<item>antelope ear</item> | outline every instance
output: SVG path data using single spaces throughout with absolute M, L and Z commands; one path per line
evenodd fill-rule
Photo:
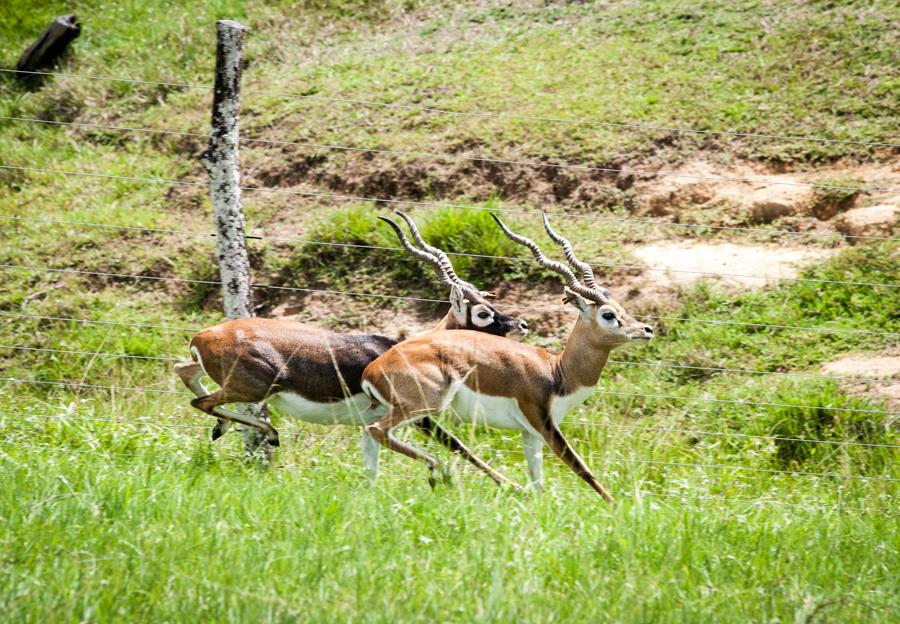
M 590 320 L 590 304 L 582 297 L 565 286 L 564 290 L 565 296 L 563 301 L 572 305 L 578 310 L 585 320 Z
M 452 312 L 457 322 L 462 326 L 464 326 L 466 322 L 467 310 L 468 303 L 462 290 L 462 289 L 455 285 L 451 286 L 450 298 L 449 298 Z

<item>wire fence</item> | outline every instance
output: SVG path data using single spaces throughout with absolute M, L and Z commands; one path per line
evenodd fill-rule
M 890 381 L 886 378 L 840 375 L 832 375 L 808 373 L 791 371 L 768 371 L 734 368 L 699 366 L 674 364 L 655 360 L 641 361 L 622 360 L 610 358 L 608 363 L 629 366 L 638 366 L 659 369 L 694 370 L 707 372 L 761 375 L 773 375 L 783 377 L 794 377 L 816 379 L 831 381 L 851 381 L 863 383 L 874 383 Z M 110 352 L 74 350 L 23 345 L 0 345 L 0 349 L 54 353 L 74 355 L 87 355 L 99 357 L 152 360 L 156 361 L 177 362 L 184 361 L 186 356 L 179 357 L 173 356 L 152 356 Z M 30 317 L 35 315 L 19 315 L 25 317 Z M 0 316 L 11 316 L 5 313 Z M 122 324 L 128 326 L 133 326 L 133 324 Z M 199 328 L 193 331 L 200 332 Z
M 700 490 L 660 491 L 642 488 L 645 484 L 634 484 L 635 489 L 628 489 L 619 494 L 620 498 L 639 500 L 646 498 L 672 498 L 680 501 L 713 502 L 735 506 L 742 506 L 748 509 L 759 509 L 771 506 L 822 512 L 860 512 L 895 516 L 898 510 L 892 506 L 875 507 L 871 506 L 861 507 L 841 503 L 835 504 L 790 501 L 765 497 L 748 498 L 735 496 L 725 493 L 717 495 L 695 495 L 690 492 Z M 82 448 L 41 446 L 39 451 L 58 453 L 68 455 L 77 455 L 105 453 L 108 458 L 120 457 L 130 459 L 146 451 L 142 448 L 112 449 L 100 447 L 86 449 Z M 409 482 L 410 477 L 406 475 L 379 475 L 378 481 Z M 15 461 L 16 450 L 0 450 L 0 460 Z M 597 476 L 607 478 L 620 478 L 622 474 L 599 470 L 593 471 Z M 320 465 L 304 466 L 304 472 L 330 470 L 330 467 Z M 33 448 L 18 450 L 23 455 L 33 452 Z
M 720 398 L 647 393 L 634 393 L 604 390 L 598 388 L 595 392 L 601 395 L 636 398 L 675 400 L 680 401 L 692 401 L 758 407 L 774 407 L 832 412 L 845 412 L 874 414 L 888 416 L 898 416 L 900 412 L 895 411 L 848 407 L 839 407 L 823 405 L 810 405 L 755 401 L 739 399 L 720 399 Z M 53 380 L 39 380 L 10 377 L 0 377 L 0 382 L 78 387 L 115 390 L 142 391 L 154 393 L 175 394 L 193 396 L 190 392 L 157 389 L 146 387 L 121 386 L 92 384 L 80 382 Z
M 826 137 L 741 132 L 730 130 L 709 130 L 626 122 L 561 118 L 519 115 L 489 111 L 456 111 L 445 108 L 377 101 L 364 99 L 268 90 L 242 89 L 246 93 L 278 96 L 334 103 L 343 103 L 454 116 L 475 117 L 583 125 L 588 125 L 705 135 L 731 136 L 753 138 L 855 145 L 871 147 L 900 147 L 900 143 L 845 140 Z M 0 72 L 33 75 L 63 77 L 90 80 L 120 82 L 125 83 L 211 91 L 212 85 L 141 80 L 130 78 L 102 76 L 46 71 L 26 71 L 0 68 Z
M 773 469 L 749 466 L 708 463 L 676 462 L 630 457 L 615 457 L 615 462 L 686 468 L 712 469 L 722 471 L 743 471 L 769 474 L 841 480 L 845 479 L 865 481 L 878 481 L 899 482 L 900 478 L 875 475 L 862 475 L 832 472 L 821 472 L 781 469 Z M 64 422 L 70 421 L 98 422 L 115 425 L 143 425 L 168 428 L 197 429 L 209 431 L 211 427 L 181 423 L 171 423 L 149 422 L 141 420 L 117 419 L 108 419 L 93 417 L 82 417 L 69 414 L 20 414 L 13 412 L 2 412 L 8 416 L 20 416 L 27 420 L 37 420 L 46 419 Z M 347 439 L 346 435 L 336 435 L 316 433 L 305 431 L 295 431 L 298 435 L 315 439 L 333 439 L 340 438 Z M 493 454 L 522 456 L 523 451 L 500 448 L 492 448 L 488 451 Z
M 851 240 L 871 240 L 896 241 L 900 239 L 893 237 L 862 235 L 842 235 L 814 231 L 804 232 L 781 229 L 768 229 L 678 222 L 615 216 L 601 216 L 571 212 L 545 211 L 551 215 L 560 215 L 566 218 L 648 225 L 659 227 L 685 228 L 702 231 L 724 231 L 761 233 L 770 232 L 780 235 L 833 240 L 840 238 Z M 447 202 L 403 199 L 314 191 L 303 191 L 285 188 L 240 186 L 239 190 L 251 192 L 263 192 L 303 197 L 347 201 L 365 202 L 377 204 L 407 205 L 425 208 L 444 208 L 530 215 L 537 215 L 540 211 L 518 209 L 485 207 L 474 204 L 464 204 Z M 164 178 L 153 178 L 107 174 L 91 172 L 59 170 L 19 165 L 0 164 L 1 169 L 105 179 L 208 188 L 210 183 Z M 900 189 L 871 189 L 869 191 L 900 192 Z
M 361 147 L 350 145 L 240 137 L 243 142 L 412 158 L 636 176 L 648 179 L 661 178 L 736 182 L 752 185 L 781 185 L 840 191 L 898 193 L 900 188 L 803 182 L 759 177 L 696 175 L 678 172 L 469 156 L 456 154 Z M 774 140 L 848 144 L 877 148 L 900 148 L 898 143 L 855 141 L 834 138 L 739 132 L 732 130 L 705 130 L 613 121 L 570 119 L 508 114 L 489 111 L 456 111 L 444 108 L 381 102 L 372 100 L 260 90 L 244 90 L 249 93 L 391 109 L 437 115 L 598 126 L 634 130 Z M 678 435 L 804 443 L 844 447 L 899 449 L 900 445 L 683 428 L 575 421 L 570 425 Z M 242 191 L 286 194 L 309 198 L 435 208 L 465 209 L 517 214 L 536 215 L 537 211 L 466 204 L 267 187 L 244 186 Z M 896 417 L 900 412 L 854 407 L 811 405 L 700 396 L 609 391 L 598 388 L 597 394 L 631 399 L 700 402 L 764 408 L 782 408 L 861 413 Z M 631 217 L 550 212 L 571 219 L 614 222 L 628 225 L 720 232 L 760 233 L 834 240 L 838 235 L 830 233 L 673 222 Z M 784 470 L 727 464 L 661 461 L 626 457 L 622 462 L 664 467 L 761 473 L 830 480 L 853 480 L 866 483 L 900 481 L 891 476 Z M 610 359 L 611 364 L 673 370 L 693 370 L 717 374 L 738 374 L 810 378 L 836 382 L 879 383 L 870 377 L 831 375 L 792 371 L 765 371 L 722 366 L 698 366 L 665 362 Z M 614 263 L 594 259 L 593 264 L 607 268 L 832 285 L 896 289 L 900 284 L 647 267 L 630 263 Z M 59 126 L 77 130 L 98 130 L 147 135 L 209 139 L 210 134 L 93 123 L 71 122 L 1 115 L 0 120 L 16 123 Z M 5 162 L 0 169 L 48 175 L 82 177 L 177 186 L 210 187 L 208 182 L 63 170 Z M 0 220 L 138 232 L 149 234 L 211 239 L 213 233 L 0 214 Z M 205 285 L 221 285 L 215 280 L 145 275 L 6 263 L 0 269 L 110 278 Z M 642 319 L 728 325 L 790 331 L 827 332 L 900 337 L 896 332 L 821 326 L 811 327 L 726 320 L 643 315 Z M 30 379 L 10 376 L 0 378 L 3 383 L 194 397 L 191 392 L 144 386 L 125 386 L 58 380 Z M 171 363 L 185 359 L 166 355 L 145 355 L 13 344 L 0 346 L 0 350 L 57 356 L 84 356 Z M 200 328 L 9 312 L 0 315 L 10 319 L 77 323 L 194 333 Z M 254 283 L 251 288 L 438 304 L 444 300 L 421 297 Z M 43 419 L 199 430 L 207 426 L 66 415 L 4 413 L 8 416 L 21 416 L 35 420 Z M 402 248 L 272 236 L 255 236 L 248 233 L 246 238 L 263 242 L 362 249 L 372 253 L 406 253 Z M 52 72 L 19 72 L 32 74 L 210 91 L 206 85 L 152 81 Z M 450 255 L 532 263 L 531 258 L 458 252 Z M 548 312 L 569 310 L 565 306 L 537 307 L 509 305 L 511 310 Z M 686 497 L 682 492 L 637 491 L 632 496 Z M 900 241 L 896 236 L 840 236 L 845 240 Z M 814 509 L 852 509 L 873 512 L 872 508 L 793 504 Z M 757 505 L 761 500 L 724 498 L 730 502 Z M 49 450 L 65 452 L 97 452 L 90 450 L 43 447 Z M 520 451 L 494 448 L 492 452 L 521 455 Z M 332 435 L 305 433 L 311 438 L 333 439 Z M 696 500 L 724 500 L 714 496 Z M 791 504 L 779 500 L 766 503 Z
M 694 437 L 709 436 L 777 442 L 816 444 L 845 447 L 900 449 L 900 444 L 870 443 L 853 440 L 833 440 L 791 436 L 751 434 L 729 431 L 710 431 L 672 427 L 659 427 L 578 420 L 567 420 L 566 425 L 590 428 L 595 427 L 610 429 L 684 435 Z M 167 422 L 163 425 L 157 421 L 166 419 L 159 418 L 155 421 L 82 417 L 65 414 L 26 413 L 5 411 L 0 413 L 0 415 L 15 416 L 37 419 L 45 418 L 85 420 L 110 424 L 151 424 L 155 426 L 209 430 L 209 426 Z M 320 435 L 317 437 L 332 437 L 329 435 Z M 316 434 L 309 434 L 315 438 Z
M 733 277 L 757 279 L 776 282 L 783 281 L 819 284 L 828 284 L 862 286 L 869 287 L 900 288 L 900 284 L 894 283 L 835 280 L 777 275 L 766 275 L 695 270 L 672 268 L 656 268 L 634 263 L 613 263 L 599 259 L 592 259 L 587 262 L 593 266 L 654 272 L 673 273 L 718 277 Z M 95 223 L 28 217 L 0 215 L 0 220 L 7 220 L 56 225 L 74 225 L 80 227 L 86 227 L 140 231 L 156 234 L 171 234 L 183 237 L 206 238 L 215 236 L 214 232 L 195 232 L 191 231 Z M 287 243 L 389 252 L 407 255 L 406 250 L 400 247 L 394 247 L 309 239 L 245 234 L 247 239 L 279 243 Z M 462 252 L 447 252 L 449 256 L 524 262 L 529 263 L 535 262 L 532 257 L 496 255 Z
M 900 333 L 871 330 L 860 330 L 819 326 L 798 326 L 768 323 L 757 323 L 716 319 L 709 319 L 639 314 L 635 318 L 646 320 L 655 320 L 689 322 L 693 323 L 764 328 L 779 330 L 791 330 L 885 336 L 890 337 L 899 337 Z M 77 269 L 8 264 L 0 264 L 0 270 L 15 270 L 109 277 L 127 280 L 146 280 L 158 282 L 171 282 L 206 285 L 221 285 L 221 281 L 161 276 L 152 276 L 93 271 L 85 271 Z M 370 293 L 329 289 L 297 287 L 254 283 L 250 287 L 256 289 L 267 289 L 292 292 L 317 293 L 340 296 L 410 301 L 419 303 L 444 304 L 446 300 L 429 298 L 396 295 L 381 293 Z M 548 306 L 538 307 L 509 304 L 504 308 L 511 311 L 544 313 L 549 312 L 569 312 L 568 308 L 561 306 Z
M 464 156 L 456 154 L 371 148 L 321 143 L 241 137 L 240 142 L 302 147 L 329 150 L 357 152 L 368 154 L 403 156 L 408 158 L 435 159 L 464 162 L 500 164 L 542 169 L 555 169 L 581 171 L 589 173 L 609 173 L 635 175 L 646 177 L 672 177 L 703 181 L 724 181 L 766 185 L 804 187 L 827 190 L 838 190 L 862 192 L 896 192 L 900 189 L 864 187 L 758 178 L 700 175 L 696 175 L 673 172 L 643 170 L 628 168 L 617 168 L 493 158 Z M 64 126 L 78 129 L 88 128 L 147 134 L 178 136 L 205 139 L 210 139 L 210 134 L 86 123 L 72 122 L 5 116 L 0 116 L 0 120 Z

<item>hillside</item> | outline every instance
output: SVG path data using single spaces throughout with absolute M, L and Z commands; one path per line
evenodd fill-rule
M 76 4 L 21 2 L 1 6 L 0 66 L 8 68 L 53 17 L 75 10 L 85 29 L 54 74 L 23 81 L 0 71 L 0 478 L 9 485 L 0 496 L 0 607 L 13 620 L 414 620 L 891 621 L 899 611 L 897 499 L 900 397 L 900 250 L 900 80 L 900 9 L 888 2 L 382 2 L 344 1 L 161 3 L 90 0 Z M 191 333 L 222 318 L 207 176 L 198 160 L 208 133 L 215 19 L 237 19 L 248 26 L 242 109 L 242 181 L 258 313 L 402 338 L 432 326 L 445 310 L 445 292 L 376 218 L 397 208 L 411 212 L 429 241 L 449 251 L 461 276 L 498 295 L 497 306 L 528 318 L 536 345 L 561 348 L 573 315 L 560 304 L 561 284 L 495 228 L 491 211 L 550 249 L 538 216 L 542 208 L 628 309 L 655 325 L 657 338 L 645 348 L 616 352 L 595 393 L 562 428 L 620 502 L 607 509 L 547 451 L 548 487 L 541 496 L 498 493 L 484 476 L 457 464 L 455 483 L 430 490 L 421 465 L 384 452 L 383 479 L 371 487 L 361 475 L 356 430 L 286 422 L 274 414 L 284 443 L 269 468 L 244 461 L 239 434 L 210 443 L 208 418 L 194 410 L 170 366 L 185 358 Z M 524 483 L 521 440 L 507 432 L 460 432 L 488 462 Z

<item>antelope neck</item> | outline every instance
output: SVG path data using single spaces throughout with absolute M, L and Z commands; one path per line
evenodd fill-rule
M 558 358 L 557 365 L 559 377 L 562 382 L 562 394 L 566 395 L 585 387 L 594 387 L 599 380 L 600 375 L 609 357 L 610 347 L 593 345 L 588 334 L 590 330 L 579 314 L 562 353 Z

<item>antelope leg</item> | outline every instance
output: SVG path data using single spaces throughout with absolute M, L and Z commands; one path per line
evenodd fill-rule
M 486 473 L 499 485 L 510 485 L 519 490 L 518 485 L 503 474 L 497 471 L 476 455 L 459 439 L 431 418 L 426 417 L 415 424 L 422 432 L 438 441 L 453 452 L 462 456 L 474 465 Z
M 204 374 L 202 367 L 198 362 L 192 361 L 180 363 L 174 366 L 175 371 L 186 387 L 192 391 L 199 399 L 211 394 L 200 381 Z M 212 440 L 216 440 L 226 433 L 230 427 L 232 421 L 222 416 L 213 429 L 212 434 Z M 225 408 L 215 408 L 213 411 L 221 416 L 217 411 Z
M 543 488 L 543 450 L 544 442 L 543 438 L 539 435 L 530 431 L 523 431 L 522 436 L 524 451 L 528 472 L 532 486 L 540 492 Z

